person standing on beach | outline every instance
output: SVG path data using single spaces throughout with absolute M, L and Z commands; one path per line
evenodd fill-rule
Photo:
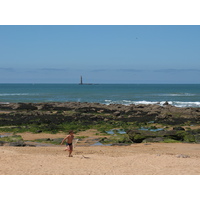
M 69 132 L 69 136 L 68 134 L 63 140 L 62 139 L 61 146 L 64 142 L 65 141 L 67 140 L 66 145 L 67 146 L 65 150 L 65 151 L 68 150 L 69 152 L 69 157 L 74 157 L 72 155 L 73 147 L 72 143 L 74 138 L 74 134 L 73 130 L 70 130 Z

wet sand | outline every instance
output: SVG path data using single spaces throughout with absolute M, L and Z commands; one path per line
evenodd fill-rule
M 129 146 L 92 146 L 86 147 L 78 145 L 74 150 L 72 159 L 67 156 L 68 152 L 64 151 L 65 146 L 34 147 L 16 147 L 4 146 L 0 147 L 0 174 L 3 175 L 200 175 L 200 144 L 167 143 L 152 143 L 150 144 L 133 144 Z

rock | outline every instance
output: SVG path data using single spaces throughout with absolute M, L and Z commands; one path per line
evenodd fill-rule
M 179 158 L 190 158 L 190 156 L 182 154 L 180 154 L 175 157 Z
M 30 144 L 25 144 L 25 146 L 32 147 L 36 147 L 36 145 Z
M 114 143 L 110 146 L 129 146 L 131 144 L 121 143 Z
M 184 142 L 194 143 L 195 141 L 195 136 L 191 134 L 185 134 L 184 137 Z
M 53 142 L 57 144 L 60 144 L 62 142 L 63 138 L 55 138 L 57 139 L 53 139 Z
M 16 142 L 11 142 L 10 141 L 9 146 L 18 146 L 19 147 L 26 146 L 26 144 L 22 141 L 18 141 Z
M 163 104 L 164 106 L 169 105 L 169 103 L 167 101 Z
M 35 104 L 29 103 L 18 103 L 18 107 L 17 110 L 37 110 L 38 109 L 37 106 L 33 105 Z
M 142 141 L 143 143 L 150 142 L 163 142 L 164 140 L 164 138 L 162 137 L 156 137 L 154 138 L 148 138 Z
M 124 118 L 122 116 L 118 116 L 117 119 L 120 120 Z
M 51 129 L 58 129 L 59 125 L 66 122 L 74 122 L 78 121 L 90 124 L 105 120 L 105 121 L 109 120 L 110 121 L 115 120 L 125 122 L 136 122 L 140 123 L 152 121 L 156 123 L 161 123 L 180 126 L 182 124 L 189 121 L 192 124 L 196 124 L 200 123 L 200 108 L 180 108 L 168 105 L 168 101 L 164 104 L 168 106 L 152 105 L 133 105 L 128 106 L 116 104 L 108 105 L 101 104 L 97 103 L 77 102 L 66 102 L 62 103 L 56 102 L 50 103 L 18 103 L 0 104 L 0 109 L 3 110 L 10 111 L 1 114 L 0 121 L 0 126 L 26 126 L 31 124 L 35 124 L 39 125 L 44 124 L 48 124 Z M 42 129 L 38 128 L 39 133 Z M 177 131 L 176 129 L 173 131 Z M 69 111 L 71 112 L 64 112 Z
M 200 135 L 198 134 L 196 135 L 194 135 L 195 141 L 196 143 L 200 144 Z
M 186 130 L 182 127 L 173 127 L 173 130 L 180 131 L 181 130 L 185 131 Z
M 4 141 L 0 141 L 0 146 L 3 146 L 5 142 Z
M 127 133 L 128 135 L 130 140 L 135 143 L 140 143 L 144 140 L 152 136 L 153 135 L 149 132 L 151 131 L 132 130 L 128 130 Z
M 113 115 L 118 116 L 120 116 L 121 113 L 118 111 L 117 111 L 113 113 Z
M 165 140 L 166 138 L 175 140 L 180 141 L 180 140 L 183 141 L 185 136 L 185 134 L 177 134 L 177 132 L 175 131 L 167 131 L 161 130 L 163 131 L 159 131 L 153 132 L 155 131 L 136 130 L 135 129 L 133 130 L 128 130 L 127 133 L 128 135 L 130 140 L 135 143 L 148 142 L 160 142 Z

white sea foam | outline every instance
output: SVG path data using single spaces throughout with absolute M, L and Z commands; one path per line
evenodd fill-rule
M 177 102 L 173 102 L 174 106 L 179 107 L 200 107 L 200 102 L 185 102 L 175 101 Z
M 162 106 L 167 102 L 165 101 L 158 102 L 152 101 L 148 101 L 142 100 L 144 101 L 139 101 L 123 100 L 115 101 L 109 100 L 105 100 L 106 103 L 104 103 L 108 105 L 111 104 L 119 104 L 128 105 L 133 104 L 137 105 L 141 104 L 148 105 L 158 105 Z M 188 102 L 172 101 L 168 101 L 168 104 L 176 107 L 200 107 L 200 102 Z
M 5 94 L 0 94 L 0 96 L 22 96 L 29 95 L 31 94 L 25 93 L 13 93 L 9 94 L 7 93 L 3 93 Z
M 11 104 L 8 102 L 0 102 L 0 104 Z
M 188 93 L 172 93 L 170 94 L 159 94 L 156 96 L 168 96 L 177 97 L 175 96 L 179 97 L 180 95 L 180 97 L 189 96 L 196 96 L 196 94 Z

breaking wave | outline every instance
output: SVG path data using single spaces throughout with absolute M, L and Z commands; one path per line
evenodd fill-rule
M 12 93 L 10 94 L 6 93 L 4 94 L 0 94 L 0 96 L 26 96 L 31 94 L 28 93 Z
M 196 94 L 188 93 L 172 93 L 170 94 L 158 94 L 158 96 L 168 96 L 177 97 L 175 96 L 179 97 L 192 96 L 196 96 Z
M 112 104 L 118 104 L 129 105 L 133 104 L 137 105 L 142 104 L 147 105 L 151 104 L 155 105 L 159 105 L 163 106 L 166 101 L 157 102 L 151 101 L 139 101 L 123 100 L 114 101 L 112 100 L 105 100 L 105 104 L 107 105 Z M 200 107 L 200 102 L 189 102 L 173 101 L 168 101 L 168 104 L 173 106 L 180 107 Z

